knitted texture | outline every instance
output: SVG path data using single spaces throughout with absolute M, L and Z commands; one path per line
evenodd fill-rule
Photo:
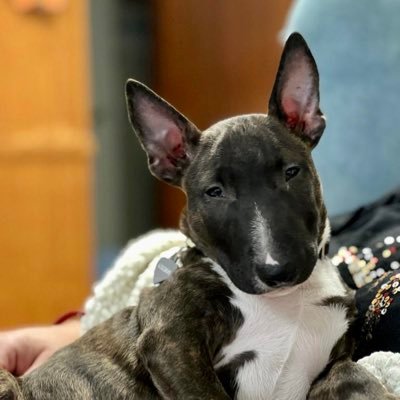
M 370 355 L 359 360 L 358 363 L 360 364 L 379 379 L 389 392 L 400 396 L 400 353 L 384 352 L 375 352 Z
M 154 271 L 154 262 L 150 263 L 161 253 L 172 248 L 185 246 L 187 238 L 183 234 L 176 230 L 154 230 L 130 242 L 122 252 L 113 265 L 107 272 L 101 281 L 94 286 L 93 293 L 91 297 L 86 301 L 84 308 L 85 314 L 81 319 L 81 332 L 84 333 L 94 326 L 107 319 L 117 312 L 128 306 L 137 304 L 140 291 L 145 287 L 151 285 Z

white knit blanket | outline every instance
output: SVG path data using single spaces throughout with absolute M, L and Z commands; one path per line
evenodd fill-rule
M 185 246 L 187 238 L 181 232 L 174 230 L 154 230 L 130 242 L 122 252 L 113 265 L 107 272 L 101 281 L 94 285 L 92 296 L 86 302 L 84 308 L 85 314 L 81 319 L 81 330 L 83 334 L 92 327 L 109 318 L 117 312 L 128 306 L 137 304 L 141 290 L 147 286 L 151 286 L 154 273 L 154 264 L 153 260 L 157 260 L 160 254 L 177 246 L 180 247 Z
M 81 329 L 83 333 L 99 323 L 107 319 L 124 307 L 137 304 L 141 290 L 145 287 L 153 285 L 154 268 L 161 255 L 167 257 L 173 255 L 177 249 L 186 244 L 187 238 L 177 230 L 154 230 L 130 242 L 123 251 L 101 281 L 94 286 L 93 293 L 84 306 L 85 315 L 81 318 Z M 383 383 L 390 392 L 400 396 L 400 354 L 388 352 L 376 352 L 358 362 L 363 365 Z

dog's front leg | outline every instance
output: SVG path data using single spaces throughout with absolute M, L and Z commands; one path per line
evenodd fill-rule
M 139 357 L 150 374 L 153 382 L 163 399 L 180 400 L 229 400 L 230 398 L 226 393 L 214 370 L 209 353 L 205 345 L 200 342 L 195 333 L 185 332 L 177 329 L 173 334 L 171 329 L 161 328 L 149 328 L 143 332 L 137 344 L 137 349 Z
M 387 392 L 384 386 L 379 382 L 377 378 L 367 371 L 365 368 L 349 359 L 345 359 L 335 363 L 325 375 L 316 380 L 312 386 L 307 399 L 310 400 L 394 400 L 399 398 Z

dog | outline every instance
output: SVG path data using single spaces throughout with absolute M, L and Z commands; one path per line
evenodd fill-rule
M 147 155 L 150 170 L 159 179 L 181 188 L 188 198 L 182 215 L 181 228 L 194 244 L 178 252 L 175 258 L 181 265 L 157 286 L 144 290 L 137 307 L 126 308 L 58 352 L 40 367 L 22 378 L 15 378 L 3 370 L 0 375 L 0 399 L 40 400 L 73 399 L 153 400 L 158 399 L 189 400 L 193 399 L 314 400 L 394 399 L 373 375 L 351 360 L 353 345 L 351 322 L 355 308 L 352 294 L 344 285 L 326 255 L 330 230 L 319 179 L 311 157 L 311 150 L 318 144 L 325 127 L 325 120 L 319 106 L 319 76 L 313 56 L 301 35 L 294 32 L 285 45 L 269 104 L 269 113 L 238 116 L 219 122 L 202 132 L 177 110 L 141 83 L 130 79 L 125 87 L 130 121 Z

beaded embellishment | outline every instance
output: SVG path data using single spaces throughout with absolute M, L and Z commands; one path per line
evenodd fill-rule
M 368 247 L 360 249 L 355 246 L 341 247 L 336 255 L 332 259 L 333 265 L 338 266 L 341 264 L 346 264 L 356 286 L 359 288 L 372 281 L 383 276 L 390 265 L 390 270 L 394 271 L 400 269 L 399 256 L 400 258 L 400 235 L 396 237 L 390 236 L 384 238 L 383 242 L 378 242 L 373 249 Z M 386 266 L 385 270 L 382 266 Z
M 367 341 L 368 340 L 372 339 L 372 334 L 374 326 L 379 322 L 380 318 L 386 314 L 390 306 L 394 300 L 394 296 L 400 293 L 400 273 L 396 273 L 398 274 L 391 275 L 389 279 L 384 279 L 387 277 L 383 277 L 375 283 L 375 289 L 380 283 L 380 287 L 371 303 L 365 316 L 365 322 L 362 329 L 363 333 L 366 337 Z

